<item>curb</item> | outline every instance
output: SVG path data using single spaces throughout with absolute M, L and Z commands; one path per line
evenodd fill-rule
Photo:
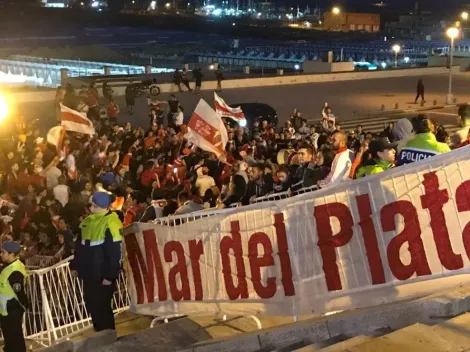
M 382 111 L 378 111 L 375 113 L 371 113 L 365 114 L 361 117 L 355 116 L 358 118 L 377 118 L 382 117 L 393 116 L 408 113 L 416 113 L 418 114 L 423 112 L 443 109 L 457 107 L 460 105 L 465 103 L 459 104 L 453 104 L 437 105 L 428 107 L 424 107 L 403 109 L 392 110 Z M 308 123 L 313 123 L 320 122 L 322 118 L 318 118 L 312 119 L 312 118 L 307 120 Z M 343 122 L 352 121 L 356 120 L 350 118 L 343 121 L 339 115 L 337 121 Z
M 448 104 L 444 105 L 437 105 L 429 107 L 415 108 L 402 109 L 383 111 L 385 112 L 380 112 L 376 115 L 371 116 L 373 117 L 388 116 L 398 114 L 408 113 L 413 112 L 418 112 L 416 113 L 427 111 L 438 110 L 448 108 L 457 107 L 460 105 L 458 104 L 452 104 L 446 105 Z
M 181 352 L 237 352 L 262 350 L 268 348 L 281 348 L 302 341 L 308 344 L 316 344 L 342 335 L 349 337 L 373 334 L 381 329 L 398 330 L 416 323 L 422 323 L 434 325 L 470 310 L 470 287 L 464 287 L 413 300 L 401 301 L 374 307 L 342 312 L 325 317 L 305 320 L 259 331 L 246 333 L 230 338 L 223 338 L 197 343 Z

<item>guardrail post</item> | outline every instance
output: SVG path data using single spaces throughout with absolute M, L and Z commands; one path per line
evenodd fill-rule
M 146 65 L 145 68 L 145 74 L 151 74 L 152 72 L 152 66 L 150 65 Z
M 47 328 L 47 332 L 49 344 L 49 346 L 52 345 L 51 333 L 52 333 L 53 339 L 54 341 L 58 340 L 57 332 L 56 331 L 53 320 L 48 299 L 44 285 L 43 278 L 43 274 L 39 274 L 39 281 L 43 306 L 44 316 Z

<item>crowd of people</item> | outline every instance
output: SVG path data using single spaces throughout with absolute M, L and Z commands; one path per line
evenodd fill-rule
M 469 143 L 468 132 L 457 133 L 451 142 L 445 130 L 423 115 L 389 124 L 380 134 L 367 133 L 359 124 L 355 130 L 343 131 L 331 108 L 327 107 L 319 114 L 320 122 L 311 126 L 296 109 L 282 127 L 271 126 L 267 120 L 261 119 L 244 128 L 226 119 L 228 138 L 225 155 L 218 158 L 213 154 L 202 150 L 184 139 L 183 110 L 174 94 L 166 105 L 149 105 L 149 123 L 146 127 L 133 126 L 111 97 L 106 100 L 108 114 L 103 116 L 99 107 L 105 102 L 92 85 L 77 92 L 71 87 L 61 91 L 59 102 L 75 110 L 86 112 L 96 126 L 96 136 L 68 132 L 60 150 L 46 142 L 39 127 L 34 124 L 21 124 L 16 136 L 4 144 L 0 162 L 0 187 L 1 191 L 0 222 L 1 235 L 0 242 L 12 239 L 21 242 L 24 259 L 35 255 L 52 256 L 59 260 L 72 255 L 80 223 L 90 212 L 89 207 L 91 198 L 96 191 L 109 193 L 113 198 L 111 209 L 117 212 L 125 226 L 137 221 L 147 222 L 160 217 L 187 214 L 206 209 L 219 209 L 250 204 L 267 195 L 284 192 L 297 192 L 302 189 L 326 188 L 350 179 L 366 177 L 395 167 L 446 152 Z

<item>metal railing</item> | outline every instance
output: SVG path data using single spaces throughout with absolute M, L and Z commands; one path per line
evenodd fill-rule
M 69 265 L 71 257 L 61 262 L 46 268 L 30 270 L 26 286 L 26 290 L 29 301 L 29 306 L 25 313 L 24 322 L 24 335 L 33 345 L 33 349 L 49 346 L 79 333 L 86 329 L 92 327 L 91 318 L 86 308 L 83 297 L 83 286 L 81 281 L 72 275 Z M 112 304 L 114 313 L 119 313 L 128 309 L 130 304 L 130 299 L 127 288 L 127 282 L 123 271 L 117 281 Z M 46 257 L 36 258 L 33 262 L 45 264 L 47 261 Z M 49 261 L 53 262 L 53 257 L 49 257 Z

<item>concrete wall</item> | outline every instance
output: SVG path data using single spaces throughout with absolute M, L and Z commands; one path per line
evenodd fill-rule
M 320 73 L 343 72 L 349 72 L 354 71 L 354 62 L 338 62 L 332 63 L 316 61 L 305 61 L 303 64 L 303 69 L 304 73 Z
M 270 86 L 287 85 L 342 81 L 403 77 L 432 75 L 449 73 L 447 67 L 428 67 L 426 68 L 421 68 L 390 70 L 379 71 L 327 73 L 317 74 L 305 74 L 238 79 L 224 80 L 222 84 L 224 89 L 229 89 Z M 55 90 L 32 90 L 12 93 L 14 99 L 17 103 L 26 102 L 37 102 L 54 100 L 55 94 Z M 113 82 L 114 95 L 119 96 L 124 95 L 125 90 L 126 79 L 125 83 Z M 168 83 L 160 85 L 161 92 L 166 94 L 178 91 L 173 84 Z M 202 85 L 202 90 L 216 90 L 216 81 L 205 81 Z M 459 72 L 460 66 L 453 66 L 453 72 Z
M 460 71 L 462 72 L 469 71 L 470 69 L 470 57 L 454 57 L 453 60 L 453 65 L 459 65 L 460 67 Z M 445 66 L 447 63 L 447 57 L 445 56 L 429 56 L 428 59 L 428 66 Z

